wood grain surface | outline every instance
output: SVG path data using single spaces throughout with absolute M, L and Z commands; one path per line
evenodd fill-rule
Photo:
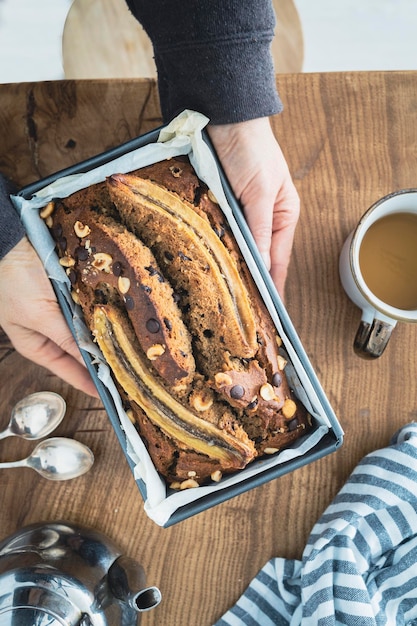
M 386 445 L 396 429 L 417 418 L 416 390 L 417 362 L 417 325 L 398 324 L 385 354 L 376 362 L 365 362 L 353 354 L 352 341 L 361 315 L 343 292 L 338 279 L 338 256 L 344 240 L 363 212 L 379 197 L 396 189 L 417 186 L 417 72 L 374 73 L 350 73 L 279 75 L 276 79 L 286 110 L 272 121 L 301 197 L 302 208 L 286 290 L 286 306 L 324 389 L 344 429 L 346 442 L 338 452 L 167 529 L 159 528 L 145 516 L 142 501 L 101 403 L 77 392 L 45 370 L 26 361 L 12 349 L 4 335 L 0 336 L 0 427 L 6 426 L 13 403 L 28 393 L 45 388 L 62 393 L 68 404 L 67 415 L 56 434 L 74 437 L 92 447 L 97 461 L 89 474 L 70 482 L 49 483 L 29 469 L 0 470 L 0 529 L 2 538 L 31 522 L 63 519 L 91 526 L 109 535 L 126 553 L 143 563 L 149 584 L 157 584 L 163 593 L 162 605 L 142 618 L 143 626 L 210 626 L 239 596 L 268 559 L 275 556 L 300 558 L 311 528 L 364 453 Z M 158 125 L 161 121 L 155 84 L 151 81 L 120 80 L 112 81 L 71 81 L 0 85 L 0 169 L 21 186 L 109 148 Z M 0 462 L 24 457 L 34 445 L 14 438 L 0 442 Z

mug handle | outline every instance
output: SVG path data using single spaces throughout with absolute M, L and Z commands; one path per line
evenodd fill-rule
M 371 323 L 361 320 L 354 342 L 354 350 L 357 355 L 367 360 L 375 359 L 382 355 L 388 343 L 395 324 L 391 324 L 385 321 L 374 319 Z

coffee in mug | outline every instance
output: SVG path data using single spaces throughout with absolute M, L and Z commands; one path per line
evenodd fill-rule
M 392 331 L 398 321 L 417 322 L 417 189 L 410 189 L 393 193 L 376 202 L 362 217 L 354 231 L 350 235 L 343 246 L 339 266 L 342 285 L 350 298 L 362 311 L 362 318 L 354 343 L 355 352 L 364 358 L 376 358 L 382 354 L 387 344 Z
M 417 309 L 417 214 L 401 212 L 386 215 L 371 225 L 365 234 L 359 252 L 359 264 L 365 282 L 371 291 L 381 300 L 389 305 L 399 309 L 410 310 Z

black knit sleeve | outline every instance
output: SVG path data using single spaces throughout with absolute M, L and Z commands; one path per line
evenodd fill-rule
M 0 174 L 0 220 L 1 224 L 0 233 L 0 259 L 4 257 L 23 237 L 25 233 L 23 226 L 15 209 L 12 204 L 9 196 L 14 190 L 11 184 Z
M 280 112 L 282 105 L 276 90 L 275 73 L 270 48 L 275 26 L 275 16 L 270 0 L 126 0 L 133 14 L 141 23 L 152 41 L 158 74 L 158 82 L 162 111 L 166 122 L 185 108 L 200 111 L 216 124 L 233 123 L 270 115 Z

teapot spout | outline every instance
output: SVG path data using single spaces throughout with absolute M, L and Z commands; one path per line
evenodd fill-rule
M 108 588 L 115 599 L 135 610 L 139 613 L 148 611 L 158 606 L 162 598 L 160 590 L 156 586 L 145 587 L 145 576 L 142 567 L 132 558 L 125 556 L 119 556 L 112 564 L 109 569 L 107 577 Z
M 137 593 L 134 599 L 135 609 L 139 612 L 144 612 L 152 609 L 159 605 L 161 601 L 161 593 L 159 589 L 153 585 L 142 590 Z

